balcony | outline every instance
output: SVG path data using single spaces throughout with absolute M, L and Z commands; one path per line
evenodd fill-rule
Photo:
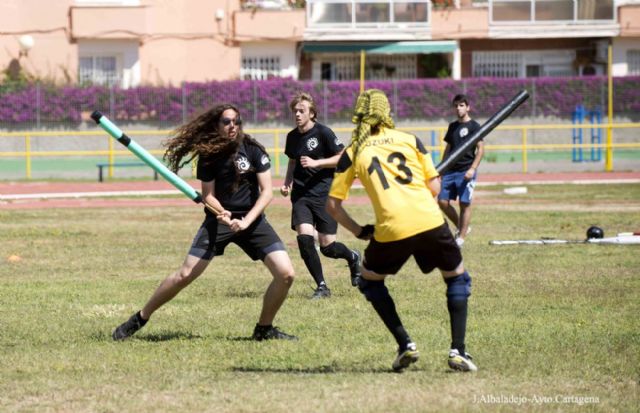
M 516 38 L 585 37 L 611 37 L 619 34 L 619 25 L 616 20 L 616 9 L 614 0 L 489 0 L 490 31 L 491 37 Z
M 430 0 L 396 1 L 382 1 L 370 0 L 366 1 L 346 0 L 307 0 L 306 7 L 307 27 L 305 31 L 305 40 L 409 40 L 428 39 L 430 35 L 430 24 L 431 4 Z
M 75 39 L 136 39 L 146 32 L 146 8 L 142 6 L 74 6 L 70 8 L 70 15 L 71 37 Z

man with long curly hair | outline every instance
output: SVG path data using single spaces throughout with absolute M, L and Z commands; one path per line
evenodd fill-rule
M 252 336 L 254 340 L 283 339 L 291 340 L 297 337 L 285 333 L 271 324 L 285 299 L 294 279 L 294 268 L 281 240 L 265 217 L 264 210 L 273 198 L 269 158 L 264 147 L 248 135 L 243 133 L 242 122 L 238 109 L 229 103 L 215 107 L 177 129 L 173 137 L 166 142 L 167 151 L 164 158 L 175 173 L 194 158 L 198 158 L 197 177 L 201 182 L 203 200 L 211 208 L 205 208 L 206 215 L 180 268 L 165 279 L 155 291 L 143 308 L 114 330 L 112 336 L 115 341 L 128 338 L 145 325 L 153 313 L 203 273 L 213 258 L 224 254 L 225 247 L 230 243 L 235 243 L 253 260 L 262 260 L 271 273 L 273 278 L 264 295 L 261 313 Z
M 478 370 L 465 350 L 465 336 L 467 316 L 467 303 L 471 285 L 471 278 L 464 268 L 461 253 L 440 211 L 435 197 L 440 189 L 439 176 L 426 149 L 417 137 L 394 129 L 387 97 L 381 90 L 371 89 L 359 94 L 352 121 L 357 125 L 352 134 L 352 141 L 339 160 L 327 203 L 328 212 L 343 226 L 359 238 L 369 240 L 364 256 L 358 288 L 373 307 L 399 345 L 397 356 L 392 364 L 393 371 L 401 371 L 418 360 L 417 347 L 405 329 L 396 310 L 394 301 L 385 285 L 385 276 L 397 273 L 412 255 L 421 271 L 426 274 L 438 267 L 447 286 L 447 305 L 449 310 L 452 341 L 447 365 L 454 370 L 471 371 Z M 370 199 L 375 212 L 376 224 L 360 226 L 342 206 L 356 177 L 360 180 Z

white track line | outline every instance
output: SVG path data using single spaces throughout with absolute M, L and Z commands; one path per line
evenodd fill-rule
M 133 190 L 129 191 L 112 191 L 78 192 L 46 193 L 16 194 L 0 195 L 0 201 L 24 200 L 35 199 L 53 199 L 76 198 L 118 197 L 137 196 L 177 195 L 182 192 L 176 190 Z M 587 179 L 583 180 L 551 181 L 518 181 L 484 182 L 478 182 L 477 186 L 495 186 L 499 185 L 510 186 L 520 185 L 563 184 L 589 184 L 640 183 L 640 179 Z M 356 184 L 352 188 L 362 188 L 362 185 Z M 274 191 L 279 191 L 279 189 L 274 188 Z
M 617 184 L 640 183 L 640 179 L 623 179 L 590 179 L 568 180 L 561 180 L 547 181 L 543 180 L 521 181 L 507 181 L 477 182 L 477 186 L 494 186 L 501 185 L 512 186 L 535 185 L 573 184 L 578 184 L 582 185 L 589 184 Z
M 93 192 L 75 192 L 53 193 L 16 194 L 4 195 L 0 195 L 0 201 L 2 201 L 36 199 L 49 199 L 72 198 L 83 198 L 106 197 L 133 196 L 144 196 L 167 195 L 173 195 L 180 194 L 180 191 L 176 190 L 153 190 L 143 191 L 137 190 L 135 191 L 115 191 Z

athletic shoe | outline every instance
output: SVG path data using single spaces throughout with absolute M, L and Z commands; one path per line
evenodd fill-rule
M 327 298 L 331 297 L 331 292 L 329 288 L 324 284 L 321 284 L 314 292 L 312 296 L 311 295 L 311 299 L 316 299 Z
M 298 340 L 297 336 L 290 335 L 285 333 L 274 326 L 268 326 L 268 327 L 256 325 L 253 334 L 252 339 L 258 341 L 269 340 L 273 339 L 288 340 Z
M 472 372 L 477 371 L 477 367 L 472 361 L 472 356 L 468 353 L 465 352 L 464 356 L 460 355 L 459 351 L 456 349 L 451 349 L 449 353 L 448 364 L 451 369 L 466 372 Z
M 412 343 L 408 343 L 404 349 L 399 349 L 398 354 L 392 365 L 393 370 L 396 372 L 400 372 L 406 368 L 411 364 L 416 362 L 420 356 L 415 343 L 411 342 Z
M 112 336 L 113 340 L 117 341 L 126 339 L 131 336 L 136 332 L 143 327 L 146 322 L 142 322 L 137 313 L 135 313 L 125 322 L 119 326 L 113 331 Z
M 354 259 L 349 265 L 350 275 L 351 279 L 351 283 L 354 287 L 358 285 L 358 282 L 361 277 L 361 272 L 360 268 L 361 262 L 361 257 L 360 253 L 356 250 L 352 250 L 352 252 Z
M 471 231 L 473 226 L 469 225 L 465 234 L 465 236 L 470 234 Z M 456 230 L 454 234 L 454 238 L 459 238 L 460 236 L 460 231 L 458 230 Z

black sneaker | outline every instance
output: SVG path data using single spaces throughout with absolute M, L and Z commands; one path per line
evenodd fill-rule
M 353 260 L 349 265 L 350 274 L 351 278 L 351 283 L 353 287 L 358 286 L 358 282 L 361 277 L 361 272 L 360 268 L 361 262 L 361 257 L 360 253 L 356 250 L 352 250 Z
M 327 298 L 331 297 L 331 292 L 329 288 L 324 284 L 321 284 L 314 292 L 312 296 L 311 297 L 312 301 L 314 299 L 318 299 Z
M 274 326 L 264 326 L 256 325 L 253 334 L 252 339 L 258 341 L 268 340 L 272 339 L 289 340 L 298 340 L 297 336 L 290 335 L 285 333 Z
M 146 320 L 143 320 L 140 316 L 138 312 L 131 316 L 128 320 L 119 326 L 113 331 L 112 336 L 113 340 L 117 341 L 126 339 L 131 336 L 140 329 L 146 324 Z

